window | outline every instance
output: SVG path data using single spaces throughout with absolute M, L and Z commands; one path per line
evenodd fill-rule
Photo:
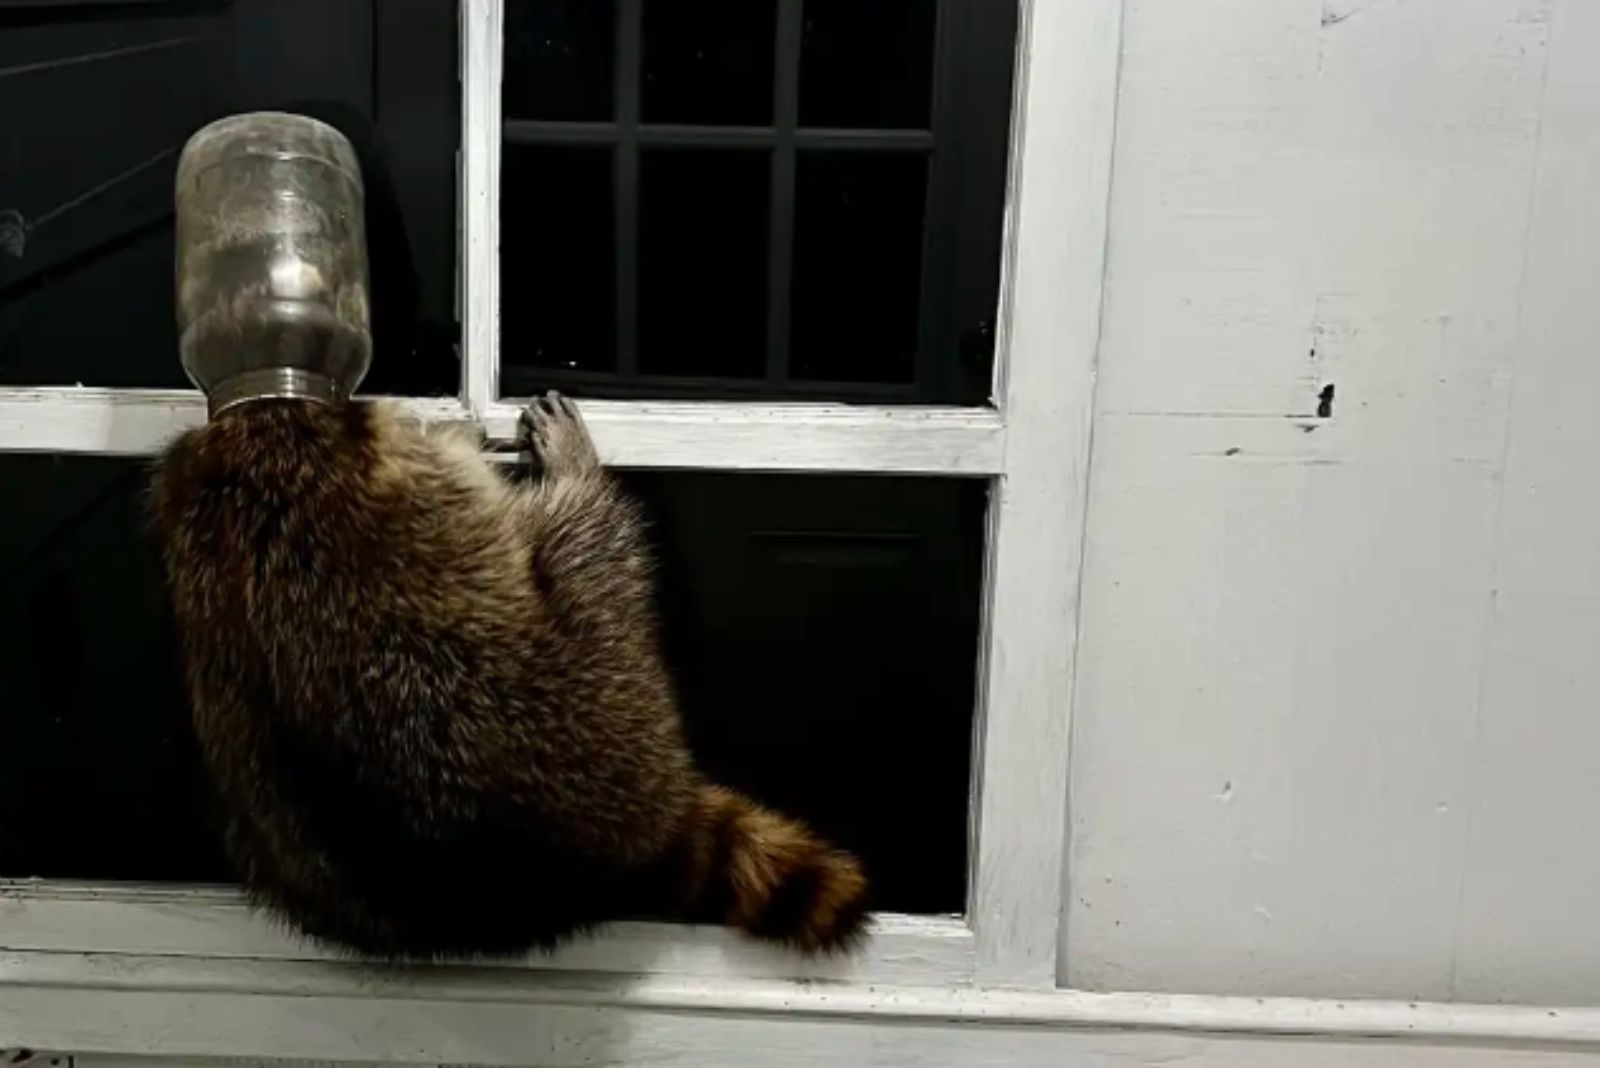
M 940 780 L 960 777 L 924 848 L 966 850 L 961 872 L 903 890 L 861 955 L 808 962 L 760 950 L 714 931 L 631 924 L 517 970 L 428 974 L 355 990 L 351 966 L 299 966 L 323 955 L 250 918 L 233 894 L 166 884 L 131 888 L 56 880 L 0 888 L 0 950 L 13 956 L 8 982 L 49 986 L 30 1029 L 131 1052 L 227 1050 L 177 1017 L 127 1039 L 119 994 L 89 975 L 109 952 L 139 965 L 109 983 L 131 991 L 194 990 L 225 1001 L 277 990 L 226 1025 L 252 1053 L 358 1059 L 387 1056 L 504 1062 L 515 1054 L 474 1023 L 487 1005 L 541 999 L 564 972 L 663 975 L 662 984 L 572 978 L 572 1014 L 591 1004 L 721 1005 L 727 986 L 669 992 L 673 975 L 726 981 L 821 976 L 873 1006 L 872 985 L 1054 987 L 1064 838 L 1067 716 L 1089 376 L 1097 319 L 1116 31 L 1082 5 L 1039 4 L 1019 23 L 1011 4 L 956 0 L 865 5 L 825 0 L 689 5 L 681 22 L 650 11 L 668 0 L 466 0 L 461 4 L 459 339 L 432 270 L 451 261 L 435 210 L 440 145 L 385 124 L 386 19 L 433 4 L 356 5 L 377 37 L 336 42 L 323 24 L 282 36 L 276 59 L 308 78 L 335 78 L 322 60 L 300 72 L 293 42 L 367 50 L 376 126 L 391 157 L 422 313 L 401 318 L 416 375 L 371 386 L 401 396 L 418 419 L 475 419 L 497 444 L 513 438 L 520 392 L 555 383 L 579 395 L 605 460 L 624 469 L 657 515 L 670 564 L 666 598 L 719 594 L 698 557 L 733 537 L 782 561 L 917 558 L 949 588 L 906 604 L 897 620 L 971 614 L 925 653 L 927 694 L 887 677 L 870 696 L 958 702 L 962 714 L 924 726 L 909 700 L 881 750 L 908 767 L 937 743 Z M 140 459 L 204 416 L 203 400 L 168 377 L 64 374 L 88 334 L 52 336 L 32 378 L 0 372 L 0 451 L 9 498 L 35 485 L 78 496 L 29 528 L 73 531 L 42 548 L 6 540 L 24 613 L 4 621 L 12 638 L 37 625 L 27 606 L 93 613 L 54 596 L 58 559 L 89 598 L 95 572 L 151 575 L 130 530 Z M 204 35 L 159 19 L 216 19 L 217 40 L 237 43 L 277 2 L 238 0 L 231 4 L 42 5 L 0 5 L 1 48 L 15 48 L 8 18 L 34 31 L 125 19 L 118 42 Z M 150 645 L 106 653 L 51 647 L 55 667 L 79 687 L 105 663 L 148 669 Z M 695 319 L 684 263 L 750 300 L 709 323 Z M 34 658 L 8 651 L 15 679 L 30 671 L 43 733 L 66 686 L 49 687 Z M 162 799 L 108 792 L 105 803 L 179 812 L 194 803 L 177 781 Z M 697 738 L 710 760 L 728 759 L 741 725 L 706 723 Z M 59 749 L 82 777 L 130 752 L 108 736 L 89 757 Z M 138 738 L 136 756 L 181 762 L 181 731 Z M 1007 119 L 1014 36 L 1021 35 L 1026 106 Z M 170 879 L 205 879 L 202 854 L 176 843 Z M 677 655 L 687 687 L 716 684 L 692 649 Z M 1005 238 L 994 215 L 1004 186 L 1009 122 L 1015 131 Z M 390 31 L 430 56 L 452 35 Z M 41 58 L 0 53 L 6 69 L 48 61 L 48 42 L 29 37 Z M 459 359 L 460 394 L 442 395 L 445 354 Z M 103 622 L 151 619 L 119 599 Z M 689 260 L 694 214 L 715 222 Z M 385 1025 L 369 1014 L 368 995 L 398 1007 Z M 894 299 L 866 300 L 854 278 L 868 277 Z M 218 100 L 294 104 L 285 92 Z M 28 792 L 60 789 L 59 776 L 37 776 Z M 6 745 L 33 746 L 12 718 Z M 776 754 L 763 782 L 791 774 Z M 690 626 L 717 624 L 678 602 Z M 17 290 L 0 274 L 0 310 Z

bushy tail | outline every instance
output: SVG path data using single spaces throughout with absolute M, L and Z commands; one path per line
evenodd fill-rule
M 680 899 L 689 922 L 723 924 L 809 952 L 847 948 L 862 935 L 867 917 L 866 879 L 857 861 L 813 835 L 805 826 L 779 815 L 730 790 L 709 785 L 702 788 L 681 835 Z

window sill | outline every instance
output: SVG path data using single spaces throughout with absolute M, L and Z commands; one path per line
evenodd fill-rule
M 197 891 L 149 892 L 144 926 L 108 929 L 110 912 L 73 931 L 37 923 L 54 903 L 105 904 L 100 891 L 27 892 L 8 889 L 0 918 L 0 1044 L 108 1057 L 217 1057 L 359 1062 L 585 1065 L 797 1066 L 942 1064 L 1039 1066 L 1183 1062 L 1196 1066 L 1360 1063 L 1401 1068 L 1444 1059 L 1474 1068 L 1509 1063 L 1508 1049 L 1541 1049 L 1540 1065 L 1588 1064 L 1600 1046 L 1600 1010 L 1265 998 L 990 990 L 927 982 L 879 983 L 849 969 L 823 981 L 682 974 L 620 974 L 603 966 L 629 959 L 611 938 L 608 959 L 558 956 L 539 968 L 460 966 L 381 968 L 331 957 L 272 958 L 279 936 L 260 931 L 233 946 L 236 956 L 168 944 L 164 952 L 17 949 L 17 941 L 80 945 L 110 934 L 109 946 L 153 942 L 163 916 L 205 921 L 202 909 L 215 909 L 213 942 L 237 925 L 238 899 L 214 893 L 214 905 L 200 905 Z M 57 924 L 72 917 L 54 909 Z
M 130 957 L 316 963 L 358 966 L 347 954 L 308 942 L 248 906 L 238 891 L 229 888 L 82 884 L 47 881 L 0 882 L 0 953 L 94 954 Z M 488 973 L 598 973 L 839 982 L 898 985 L 969 985 L 974 975 L 974 939 L 971 929 L 958 917 L 879 916 L 866 945 L 852 956 L 810 959 L 758 943 L 725 929 L 636 922 L 614 924 L 551 953 L 476 965 L 473 970 Z

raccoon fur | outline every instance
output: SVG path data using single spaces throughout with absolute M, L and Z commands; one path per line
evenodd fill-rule
M 539 467 L 531 480 L 503 475 L 465 432 L 410 425 L 385 402 L 329 405 L 264 399 L 233 408 L 176 441 L 158 465 L 150 499 L 180 634 L 195 728 L 223 805 L 226 847 L 252 897 L 311 936 L 363 953 L 392 958 L 501 955 L 547 946 L 601 922 L 635 916 L 724 924 L 810 952 L 851 945 L 866 923 L 866 882 L 857 862 L 798 824 L 704 778 L 692 760 L 659 648 L 641 515 L 602 466 L 575 406 L 552 393 L 525 411 L 522 434 Z

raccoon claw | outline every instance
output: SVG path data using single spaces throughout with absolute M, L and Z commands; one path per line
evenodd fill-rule
M 519 420 L 518 445 L 532 454 L 548 474 L 576 473 L 600 466 L 598 455 L 577 407 L 567 398 L 551 390 L 545 396 L 533 399 L 522 411 Z

